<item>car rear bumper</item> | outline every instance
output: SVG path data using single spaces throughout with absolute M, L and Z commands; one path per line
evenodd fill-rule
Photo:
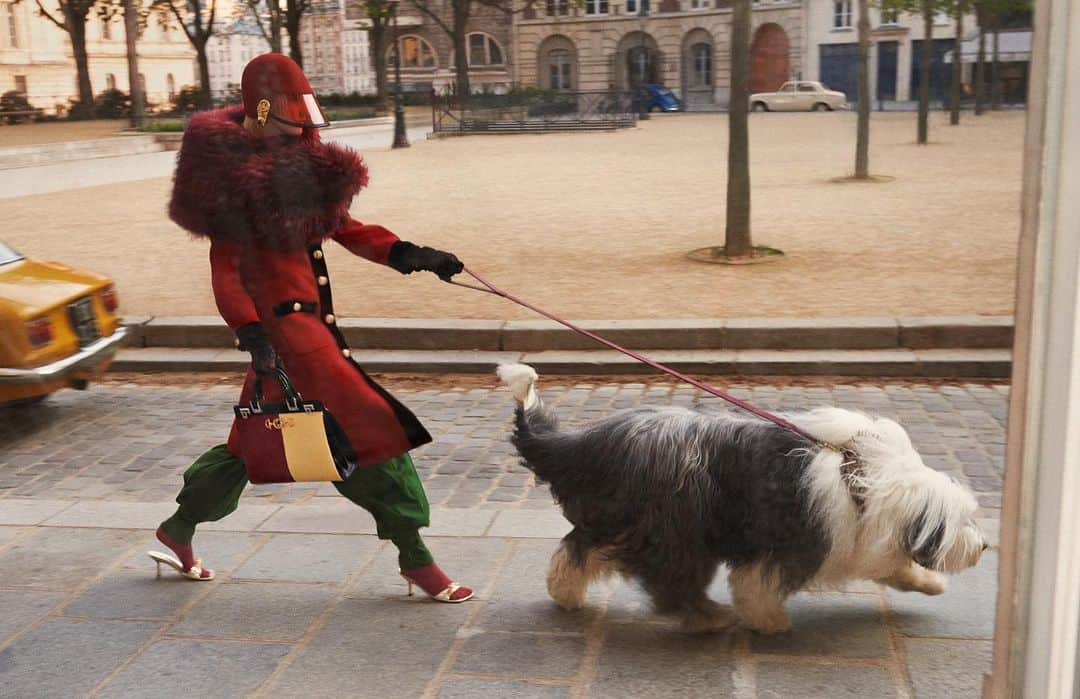
M 125 328 L 119 327 L 109 336 L 101 338 L 72 355 L 48 364 L 30 368 L 0 368 L 0 384 L 44 383 L 63 379 L 70 374 L 95 369 L 104 361 L 112 358 L 122 343 L 127 333 Z

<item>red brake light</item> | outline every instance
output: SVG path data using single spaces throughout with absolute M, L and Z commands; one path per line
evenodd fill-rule
M 110 313 L 115 313 L 118 307 L 118 295 L 114 286 L 110 285 L 102 291 L 102 299 L 105 309 Z
M 29 341 L 32 347 L 37 348 L 50 343 L 53 339 L 53 334 L 51 322 L 46 318 L 37 318 L 26 322 L 26 329 Z

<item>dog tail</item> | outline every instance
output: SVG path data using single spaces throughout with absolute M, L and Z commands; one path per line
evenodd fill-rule
M 520 363 L 500 365 L 497 370 L 498 376 L 511 390 L 518 404 L 516 412 L 516 420 L 519 433 L 536 434 L 558 430 L 558 421 L 554 414 L 546 407 L 536 390 L 535 385 L 538 379 L 538 373 L 531 367 Z
M 546 407 L 535 388 L 538 376 L 534 368 L 521 364 L 506 364 L 498 367 L 497 373 L 500 378 L 511 390 L 518 404 L 515 413 L 515 430 L 511 440 L 523 459 L 525 465 L 543 480 L 550 480 L 549 469 L 545 466 L 551 459 L 559 437 L 557 416 Z

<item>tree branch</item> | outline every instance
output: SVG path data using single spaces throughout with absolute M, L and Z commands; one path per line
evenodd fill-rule
M 410 3 L 418 10 L 429 17 L 431 19 L 450 36 L 454 37 L 454 30 L 449 26 L 432 10 L 428 7 L 425 0 L 410 0 Z
M 217 0 L 211 0 L 211 6 L 208 23 L 206 27 L 205 33 L 202 38 L 204 42 L 210 38 L 214 31 L 214 22 L 216 14 L 217 4 Z
M 261 0 L 245 0 L 245 4 L 251 12 L 258 26 L 261 33 L 268 44 L 272 43 L 271 36 L 262 19 L 258 8 Z
M 35 0 L 39 14 L 52 22 L 63 31 L 70 32 L 66 22 L 61 22 L 56 19 L 45 9 L 40 0 Z

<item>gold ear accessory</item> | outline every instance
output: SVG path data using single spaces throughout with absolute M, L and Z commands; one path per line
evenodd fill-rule
M 263 99 L 258 102 L 256 112 L 257 110 L 257 120 L 260 126 L 265 126 L 267 122 L 271 106 L 269 100 Z

